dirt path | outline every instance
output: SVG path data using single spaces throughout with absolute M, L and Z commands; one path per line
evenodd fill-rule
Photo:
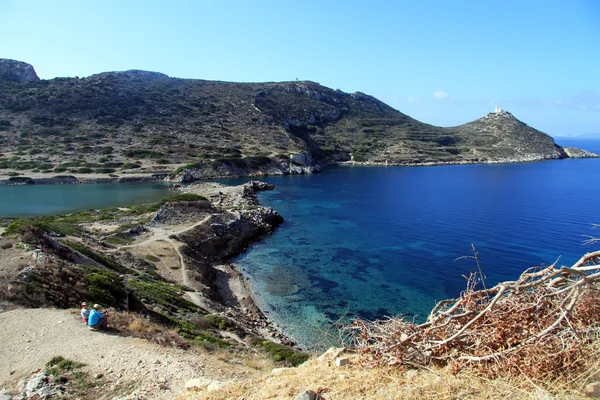
M 152 227 L 146 228 L 151 232 L 151 236 L 145 240 L 140 242 L 129 245 L 120 246 L 116 249 L 110 250 L 108 252 L 114 251 L 146 245 L 153 242 L 161 240 L 168 240 L 171 235 L 177 235 L 182 233 L 204 223 L 213 216 L 209 215 L 201 220 L 192 224 L 181 225 L 176 227 L 177 226 L 163 227 Z
M 220 361 L 216 356 L 209 354 L 201 354 L 195 351 L 161 347 L 140 339 L 125 337 L 90 330 L 77 318 L 78 310 L 36 309 L 20 309 L 0 313 L 0 387 L 12 387 L 19 380 L 29 376 L 35 370 L 40 369 L 55 355 L 87 364 L 85 369 L 93 375 L 101 372 L 116 388 L 132 382 L 140 398 L 165 399 L 175 398 L 176 394 L 184 389 L 185 382 L 193 377 L 224 382 L 239 378 L 248 374 L 248 369 Z
M 194 290 L 186 292 L 188 299 L 200 307 L 205 307 L 206 303 L 201 295 L 197 292 L 198 287 L 190 277 L 190 272 L 186 265 L 184 257 L 180 250 L 182 244 L 171 236 L 180 234 L 203 224 L 210 219 L 213 215 L 208 215 L 200 221 L 191 224 L 172 226 L 149 227 L 150 236 L 139 242 L 130 245 L 126 245 L 107 251 L 112 252 L 126 249 L 137 254 L 142 257 L 147 254 L 160 258 L 162 263 L 171 265 L 168 267 L 162 267 L 161 272 L 166 278 L 174 280 L 183 285 Z M 173 257 L 166 254 L 157 254 L 157 249 L 165 253 L 165 248 L 161 248 L 160 243 L 168 243 L 173 252 Z M 175 270 L 179 270 L 178 274 Z

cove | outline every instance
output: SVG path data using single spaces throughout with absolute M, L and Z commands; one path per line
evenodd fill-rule
M 478 269 L 474 260 L 462 256 L 472 256 L 472 243 L 477 248 L 485 277 L 485 284 L 491 286 L 501 281 L 515 279 L 528 267 L 552 264 L 570 265 L 582 255 L 597 248 L 583 245 L 584 235 L 600 236 L 599 232 L 590 229 L 600 214 L 600 188 L 597 184 L 597 172 L 600 168 L 600 159 L 570 159 L 566 160 L 519 164 L 492 164 L 425 167 L 338 167 L 315 175 L 271 177 L 263 179 L 277 186 L 277 191 L 259 193 L 261 203 L 277 210 L 287 220 L 275 233 L 252 246 L 234 262 L 247 276 L 261 306 L 286 333 L 306 348 L 330 345 L 322 333 L 330 323 L 354 317 L 374 319 L 401 314 L 417 320 L 424 320 L 436 301 L 458 296 L 465 287 L 465 277 Z
M 158 182 L 142 182 L 138 183 L 75 184 L 61 185 L 34 185 L 0 186 L 0 217 L 22 217 L 80 211 L 90 209 L 99 209 L 118 206 L 136 205 L 158 201 L 172 194 L 167 184 Z

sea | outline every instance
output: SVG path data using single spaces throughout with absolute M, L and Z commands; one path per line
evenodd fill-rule
M 141 182 L 137 183 L 72 184 L 50 185 L 20 185 L 0 186 L 0 217 L 28 217 L 52 214 L 58 214 L 120 206 L 135 205 L 155 202 L 174 194 L 169 190 L 170 185 L 160 182 Z
M 527 268 L 552 264 L 571 265 L 587 252 L 597 250 L 600 246 L 583 244 L 589 237 L 600 237 L 600 229 L 593 229 L 595 223 L 600 223 L 600 187 L 597 183 L 600 170 L 600 159 L 569 159 L 530 163 L 465 165 L 422 167 L 339 167 L 313 175 L 268 177 L 264 179 L 278 187 L 275 191 L 261 192 L 258 197 L 264 205 L 275 208 L 286 220 L 273 234 L 254 244 L 233 261 L 247 277 L 261 307 L 282 330 L 304 348 L 323 348 L 337 343 L 340 338 L 337 327 L 356 318 L 371 320 L 400 316 L 419 322 L 424 321 L 435 304 L 440 300 L 457 297 L 466 286 L 467 277 L 480 270 L 473 256 L 476 250 L 483 275 L 481 285 L 492 286 L 502 281 L 515 280 Z M 578 146 L 600 154 L 600 141 L 562 140 L 558 142 L 566 146 Z
M 480 269 L 474 259 L 474 248 L 478 255 L 484 284 L 489 287 L 502 281 L 517 279 L 526 268 L 553 264 L 570 266 L 584 254 L 598 249 L 600 245 L 585 245 L 584 240 L 600 236 L 593 224 L 600 223 L 600 159 L 568 159 L 530 163 L 464 165 L 421 167 L 336 167 L 317 174 L 265 177 L 278 189 L 259 193 L 259 201 L 278 211 L 285 219 L 284 223 L 263 240 L 255 243 L 233 261 L 248 279 L 260 306 L 282 330 L 305 349 L 322 348 L 339 343 L 338 325 L 359 318 L 371 320 L 399 316 L 423 322 L 437 301 L 457 297 L 466 285 L 466 278 Z M 168 186 L 154 183 L 134 184 L 0 186 L 0 217 L 37 215 L 153 202 L 169 195 Z M 600 140 L 559 139 L 561 145 L 579 147 L 600 154 Z M 239 184 L 239 180 L 225 183 Z

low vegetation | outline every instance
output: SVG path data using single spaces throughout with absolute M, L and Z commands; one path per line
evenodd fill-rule
M 87 372 L 80 369 L 86 365 L 84 364 L 57 356 L 47 362 L 44 371 L 46 374 L 50 375 L 49 383 L 52 385 L 62 386 L 69 385 L 69 395 L 78 397 L 89 395 L 91 390 L 101 383 L 91 378 Z
M 92 267 L 81 267 L 85 270 L 83 275 L 87 289 L 87 295 L 85 299 L 91 304 L 96 303 L 112 307 L 119 307 L 127 301 L 127 294 L 124 283 L 118 274 L 114 272 L 105 269 Z
M 140 275 L 129 279 L 126 283 L 126 287 L 137 297 L 141 299 L 145 299 L 147 303 L 157 305 L 172 313 L 177 313 L 183 310 L 194 312 L 200 312 L 199 307 L 182 297 L 184 290 L 181 286 L 172 283 L 168 283 L 163 280 L 154 279 L 146 275 Z
M 51 217 L 40 217 L 42 218 L 30 219 L 21 219 L 13 221 L 6 227 L 4 232 L 6 235 L 17 234 L 22 234 L 24 231 L 24 227 L 28 225 L 33 226 L 38 228 L 47 234 L 54 234 L 62 236 L 72 235 L 73 236 L 80 236 L 83 230 L 79 227 L 73 224 L 57 220 Z
M 69 240 L 63 239 L 61 243 L 78 252 L 96 262 L 114 271 L 119 272 L 126 272 L 127 268 L 124 267 L 117 262 L 111 259 L 111 257 L 96 251 L 95 251 L 81 243 Z
M 295 367 L 307 361 L 310 356 L 309 354 L 297 351 L 287 346 L 277 343 L 270 341 L 266 340 L 260 342 L 260 345 L 273 360 L 277 362 L 281 362 L 287 365 L 293 366 Z

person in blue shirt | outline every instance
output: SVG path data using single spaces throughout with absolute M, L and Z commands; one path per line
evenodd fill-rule
M 99 311 L 101 307 L 99 304 L 94 304 L 93 308 L 90 312 L 88 319 L 88 324 L 90 328 L 94 329 L 103 330 L 107 330 L 107 319 L 108 315 L 107 313 L 103 313 Z

